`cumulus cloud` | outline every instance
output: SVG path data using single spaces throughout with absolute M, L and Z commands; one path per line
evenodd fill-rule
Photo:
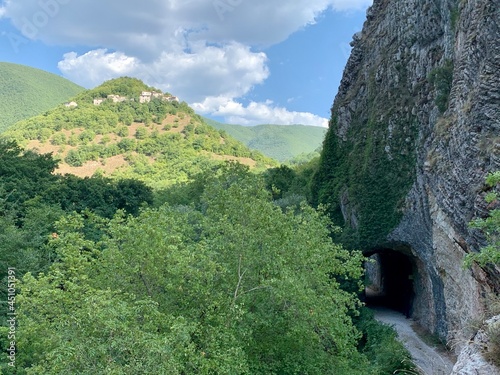
M 5 13 L 27 38 L 65 45 L 76 44 L 98 47 L 102 46 L 144 59 L 155 59 L 163 52 L 189 47 L 189 42 L 202 41 L 221 43 L 232 41 L 248 45 L 259 45 L 268 46 L 283 41 L 291 34 L 308 24 L 314 23 L 317 16 L 327 9 L 340 10 L 359 9 L 370 4 L 371 0 L 212 0 L 149 0 L 145 2 L 127 0 L 115 1 L 88 0 L 84 1 L 61 0 L 7 0 L 4 5 Z
M 64 55 L 64 59 L 58 63 L 58 67 L 64 75 L 74 82 L 86 87 L 93 87 L 100 84 L 104 81 L 115 77 L 131 75 L 139 71 L 140 62 L 136 58 L 127 56 L 120 52 L 108 53 L 107 49 L 97 49 L 89 52 L 79 57 L 75 52 L 71 52 Z
M 88 46 L 89 52 L 79 55 L 73 52 L 64 55 L 58 66 L 64 76 L 86 87 L 93 87 L 108 79 L 126 75 L 142 79 L 147 83 L 169 92 L 194 105 L 197 110 L 224 116 L 229 120 L 241 123 L 302 123 L 323 126 L 326 120 L 313 114 L 289 111 L 266 102 L 252 103 L 245 107 L 237 101 L 257 85 L 264 83 L 270 74 L 265 53 L 257 51 L 263 47 L 279 43 L 298 30 L 316 22 L 317 17 L 326 10 L 345 11 L 363 8 L 371 4 L 372 0 L 151 0 L 141 2 L 129 0 L 115 1 L 88 0 L 84 1 L 64 0 L 4 0 L 0 8 L 0 17 L 8 17 L 26 38 L 52 44 Z
M 208 97 L 203 102 L 191 104 L 198 113 L 222 117 L 228 123 L 246 125 L 269 124 L 280 124 L 284 125 L 301 124 L 324 127 L 328 127 L 328 119 L 306 112 L 289 111 L 285 108 L 274 105 L 272 101 L 260 102 L 251 102 L 246 106 L 231 99 L 226 97 Z
M 236 43 L 231 43 L 220 47 L 200 45 L 194 45 L 190 53 L 182 52 L 164 52 L 154 61 L 145 63 L 134 57 L 128 56 L 120 52 L 109 52 L 104 49 L 95 50 L 79 56 L 75 53 L 67 53 L 59 64 L 59 68 L 64 75 L 73 81 L 85 87 L 93 87 L 108 79 L 125 75 L 139 77 L 149 84 L 170 92 L 178 96 L 189 103 L 201 101 L 208 96 L 226 96 L 234 98 L 244 95 L 254 86 L 263 82 L 270 75 L 266 65 L 267 57 L 263 52 L 252 52 L 249 47 Z
M 267 59 L 265 54 L 251 52 L 248 46 L 233 43 L 222 47 L 196 47 L 190 54 L 182 53 L 163 53 L 158 60 L 148 64 L 119 52 L 110 52 L 105 49 L 94 50 L 80 56 L 73 52 L 67 53 L 59 64 L 59 69 L 74 82 L 87 87 L 92 87 L 112 78 L 120 76 L 130 76 L 139 77 L 149 84 L 169 92 L 173 93 L 189 103 L 198 113 L 223 117 L 226 122 L 245 125 L 268 124 L 303 124 L 326 127 L 328 120 L 310 113 L 289 111 L 285 108 L 276 106 L 270 101 L 260 103 L 252 102 L 246 107 L 234 100 L 249 92 L 252 87 L 263 82 L 268 77 L 269 72 L 265 64 Z

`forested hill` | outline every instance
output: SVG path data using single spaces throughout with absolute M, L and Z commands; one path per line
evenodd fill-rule
M 0 133 L 16 122 L 36 115 L 66 101 L 85 89 L 57 75 L 33 68 L 21 65 L 3 62 L 0 62 Z
M 60 161 L 57 172 L 74 174 L 81 177 L 90 176 L 96 173 L 108 176 L 137 178 L 156 188 L 187 181 L 210 166 L 225 160 L 234 160 L 252 167 L 263 168 L 277 163 L 252 150 L 241 143 L 206 124 L 189 106 L 172 95 L 146 85 L 140 80 L 125 77 L 108 81 L 95 89 L 84 91 L 69 101 L 43 114 L 17 123 L 5 132 L 4 136 L 27 148 L 36 150 L 40 153 L 51 153 Z
M 321 127 L 302 125 L 272 125 L 268 124 L 253 126 L 245 126 L 221 123 L 210 119 L 205 119 L 207 123 L 216 128 L 224 131 L 228 134 L 245 144 L 252 149 L 257 150 L 270 157 L 282 162 L 307 154 L 315 153 L 321 146 L 327 129 Z

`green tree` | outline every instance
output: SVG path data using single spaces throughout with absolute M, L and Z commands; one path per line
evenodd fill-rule
M 138 217 L 115 216 L 109 223 L 99 221 L 95 224 L 108 234 L 96 242 L 85 237 L 85 225 L 82 217 L 73 215 L 60 221 L 56 230 L 59 236 L 50 243 L 60 259 L 46 275 L 24 277 L 20 300 L 19 366 L 29 374 L 97 373 L 242 374 L 370 374 L 366 359 L 356 351 L 359 335 L 350 320 L 358 305 L 355 295 L 342 291 L 335 277 L 360 279 L 362 254 L 351 253 L 332 243 L 329 234 L 329 222 L 324 215 L 304 205 L 297 215 L 291 212 L 283 213 L 271 200 L 261 180 L 239 167 L 231 166 L 212 175 L 201 197 L 198 207 L 170 206 L 144 210 Z
M 86 144 L 93 141 L 96 136 L 95 132 L 91 130 L 84 130 L 79 136 L 80 141 L 81 139 L 82 144 Z
M 138 139 L 143 139 L 147 138 L 148 134 L 148 132 L 146 128 L 144 127 L 138 127 L 136 131 L 135 136 Z
M 101 143 L 105 145 L 111 141 L 111 136 L 108 134 L 106 134 L 102 137 L 101 142 Z
M 66 144 L 67 140 L 65 134 L 63 133 L 55 133 L 51 140 L 51 144 L 56 145 L 62 145 Z
M 136 146 L 136 142 L 132 139 L 127 138 L 123 138 L 117 145 L 123 152 L 126 152 L 135 150 Z
M 17 364 L 17 374 L 148 374 L 152 373 L 181 374 L 181 370 L 187 367 L 182 361 L 195 360 L 194 349 L 189 342 L 190 327 L 181 319 L 162 314 L 158 310 L 158 305 L 145 295 L 140 298 L 106 288 L 95 288 L 87 281 L 98 254 L 95 244 L 85 239 L 81 233 L 84 223 L 78 216 L 70 216 L 59 223 L 59 237 L 51 243 L 62 262 L 54 264 L 48 274 L 36 278 L 28 273 L 23 280 L 22 292 L 19 298 L 19 319 L 22 323 L 19 329 Z
M 443 66 L 436 68 L 432 70 L 429 76 L 429 82 L 435 87 L 437 94 L 435 100 L 436 105 L 441 113 L 444 113 L 448 107 L 449 97 L 451 91 L 453 76 L 454 64 L 452 60 L 446 60 Z
M 85 162 L 86 158 L 84 154 L 81 150 L 75 149 L 71 149 L 68 153 L 64 160 L 67 164 L 71 166 L 76 167 L 82 166 Z
M 43 193 L 49 186 L 57 181 L 57 177 L 53 175 L 53 171 L 57 168 L 57 163 L 50 154 L 40 155 L 32 151 L 24 151 L 13 142 L 0 140 L 0 190 L 3 189 L 4 193 L 1 197 L 4 205 L 4 209 L 19 212 L 20 206 L 25 202 Z
M 79 142 L 78 136 L 75 134 L 71 134 L 68 140 L 68 144 L 71 146 L 77 146 Z
M 266 186 L 268 190 L 272 191 L 273 197 L 274 199 L 278 199 L 283 197 L 283 195 L 289 191 L 297 176 L 293 169 L 287 166 L 283 165 L 277 168 L 268 169 L 265 173 L 267 182 Z
M 118 126 L 116 130 L 116 134 L 121 137 L 127 137 L 129 135 L 129 131 L 127 126 L 125 126 L 121 125 L 123 126 Z
M 38 137 L 37 137 L 40 142 L 44 143 L 50 138 L 53 133 L 54 132 L 50 129 L 46 128 L 41 128 L 38 133 Z

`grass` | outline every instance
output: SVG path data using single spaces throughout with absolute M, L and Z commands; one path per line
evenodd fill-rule
M 435 348 L 437 352 L 444 356 L 449 357 L 455 361 L 454 355 L 448 346 L 436 335 L 431 333 L 423 328 L 423 327 L 416 323 L 412 323 L 412 328 L 422 340 L 429 346 Z
M 500 320 L 490 325 L 487 332 L 488 333 L 489 341 L 487 350 L 484 355 L 487 360 L 499 367 L 500 367 Z M 500 296 L 493 294 L 488 297 L 488 310 L 487 312 L 489 316 L 496 316 L 500 315 Z
M 448 107 L 450 94 L 452 85 L 453 77 L 454 64 L 452 60 L 446 60 L 442 66 L 433 69 L 429 75 L 428 79 L 430 83 L 435 87 L 436 93 L 435 103 L 439 110 L 441 114 L 445 112 Z
M 471 343 L 475 338 L 479 330 L 483 330 L 487 333 L 488 341 L 487 346 L 484 347 L 482 353 L 485 359 L 496 366 L 500 367 L 500 319 L 488 325 L 485 323 L 490 317 L 500 316 L 500 295 L 491 294 L 486 297 L 487 302 L 486 303 L 487 308 L 485 312 L 481 314 L 476 318 L 469 321 L 459 334 L 453 335 L 457 338 L 448 343 L 448 346 L 454 349 Z
M 496 365 L 500 367 L 500 320 L 495 323 L 491 324 L 488 330 L 489 341 L 487 350 L 484 356 L 487 360 Z
M 375 374 L 410 374 L 419 375 L 417 368 L 411 359 L 411 355 L 401 342 L 397 338 L 397 332 L 391 327 L 375 320 L 372 311 L 366 308 L 362 308 L 360 312 L 360 316 L 356 318 L 356 325 L 362 334 L 362 338 L 358 348 L 369 360 L 373 369 Z

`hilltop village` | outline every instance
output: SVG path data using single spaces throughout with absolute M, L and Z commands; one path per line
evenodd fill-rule
M 168 94 L 164 94 L 160 92 L 152 91 L 142 91 L 139 97 L 139 103 L 147 103 L 154 99 L 159 99 L 163 101 L 175 102 L 179 102 L 178 97 Z M 125 96 L 111 94 L 104 98 L 93 98 L 93 104 L 97 106 L 108 100 L 114 103 L 118 103 L 123 102 L 129 100 L 134 102 L 134 98 L 129 98 Z M 64 104 L 67 108 L 73 108 L 78 106 L 77 102 L 72 101 Z

